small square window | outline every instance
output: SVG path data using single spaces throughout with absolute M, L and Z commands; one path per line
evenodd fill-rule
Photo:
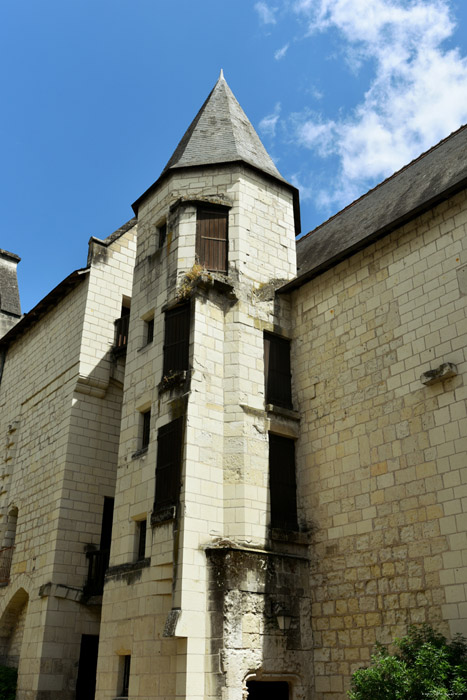
M 144 449 L 148 447 L 150 439 L 150 431 L 151 411 L 149 410 L 142 413 L 142 432 L 141 445 L 141 449 Z
M 161 248 L 164 246 L 166 240 L 167 234 L 167 224 L 168 223 L 164 222 L 157 227 L 158 241 L 158 247 Z
M 153 342 L 154 334 L 154 317 L 150 319 L 148 319 L 145 323 L 145 336 L 146 344 L 149 344 Z

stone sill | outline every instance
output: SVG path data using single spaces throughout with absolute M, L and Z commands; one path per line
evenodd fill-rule
M 292 409 L 288 409 L 274 404 L 266 404 L 266 409 L 267 413 L 271 413 L 277 415 L 288 418 L 295 421 L 300 421 L 300 413 Z
M 105 584 L 109 580 L 115 577 L 127 574 L 130 574 L 136 571 L 149 567 L 152 559 L 148 557 L 143 559 L 133 562 L 113 566 L 108 568 L 105 577 Z
M 164 376 L 158 386 L 158 392 L 159 396 L 164 393 L 171 390 L 175 389 L 179 389 L 183 390 L 186 388 L 187 382 L 189 375 L 188 371 L 185 370 L 181 371 L 177 371 L 172 374 Z
M 140 449 L 135 452 L 131 455 L 131 460 L 136 459 L 143 456 L 147 454 L 148 450 L 148 446 L 145 447 Z
M 174 520 L 176 516 L 176 506 L 171 506 L 166 508 L 156 510 L 152 512 L 151 517 L 151 526 L 155 526 L 155 525 L 168 522 Z
M 309 546 L 311 539 L 311 533 L 307 532 L 303 532 L 292 530 L 287 530 L 279 528 L 270 528 L 270 534 L 273 541 L 287 542 L 295 544 Z

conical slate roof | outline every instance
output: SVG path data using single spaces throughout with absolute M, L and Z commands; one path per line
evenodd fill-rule
M 300 233 L 300 214 L 298 190 L 281 176 L 254 129 L 227 84 L 221 71 L 218 81 L 184 135 L 158 179 L 133 203 L 132 207 L 136 215 L 142 202 L 159 187 L 162 181 L 171 172 L 180 168 L 211 166 L 223 163 L 242 162 L 283 183 L 292 191 L 296 234 Z
M 162 176 L 172 169 L 184 167 L 208 165 L 227 162 L 243 161 L 285 182 L 267 152 L 250 122 L 227 84 L 221 71 L 219 79 L 181 140 L 172 156 L 162 172 Z

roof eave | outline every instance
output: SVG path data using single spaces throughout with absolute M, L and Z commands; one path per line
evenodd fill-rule
M 38 303 L 33 309 L 23 316 L 20 321 L 9 330 L 0 340 L 0 348 L 4 349 L 36 323 L 51 309 L 62 299 L 66 296 L 83 281 L 90 270 L 89 268 L 83 268 L 74 271 L 67 277 L 63 280 L 41 300 Z
M 344 260 L 382 238 L 403 225 L 413 220 L 435 206 L 439 204 L 463 190 L 467 189 L 467 177 L 433 196 L 380 229 L 375 230 L 369 234 L 363 239 L 352 245 L 342 250 L 337 254 L 329 258 L 319 265 L 292 280 L 282 287 L 277 290 L 278 293 L 287 293 L 299 288 L 311 280 L 335 266 Z

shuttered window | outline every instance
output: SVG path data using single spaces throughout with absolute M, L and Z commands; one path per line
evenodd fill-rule
M 175 420 L 159 429 L 158 434 L 158 444 L 156 474 L 156 482 L 154 510 L 160 510 L 177 504 L 179 497 L 180 486 L 183 431 L 184 418 L 179 418 Z
M 270 333 L 264 333 L 264 340 L 265 387 L 266 403 L 273 404 L 292 410 L 291 379 L 290 348 L 290 340 Z
M 296 486 L 295 465 L 295 444 L 293 439 L 288 438 L 269 433 L 269 475 L 270 493 L 271 527 L 296 530 L 298 526 L 297 521 Z
M 196 251 L 198 262 L 208 270 L 214 271 L 227 272 L 228 256 L 228 214 L 227 210 L 219 208 L 204 208 L 198 208 L 197 215 L 197 228 Z
M 165 312 L 165 337 L 164 344 L 163 375 L 166 376 L 173 372 L 187 370 L 189 366 L 189 345 L 190 323 L 190 304 L 185 304 Z

